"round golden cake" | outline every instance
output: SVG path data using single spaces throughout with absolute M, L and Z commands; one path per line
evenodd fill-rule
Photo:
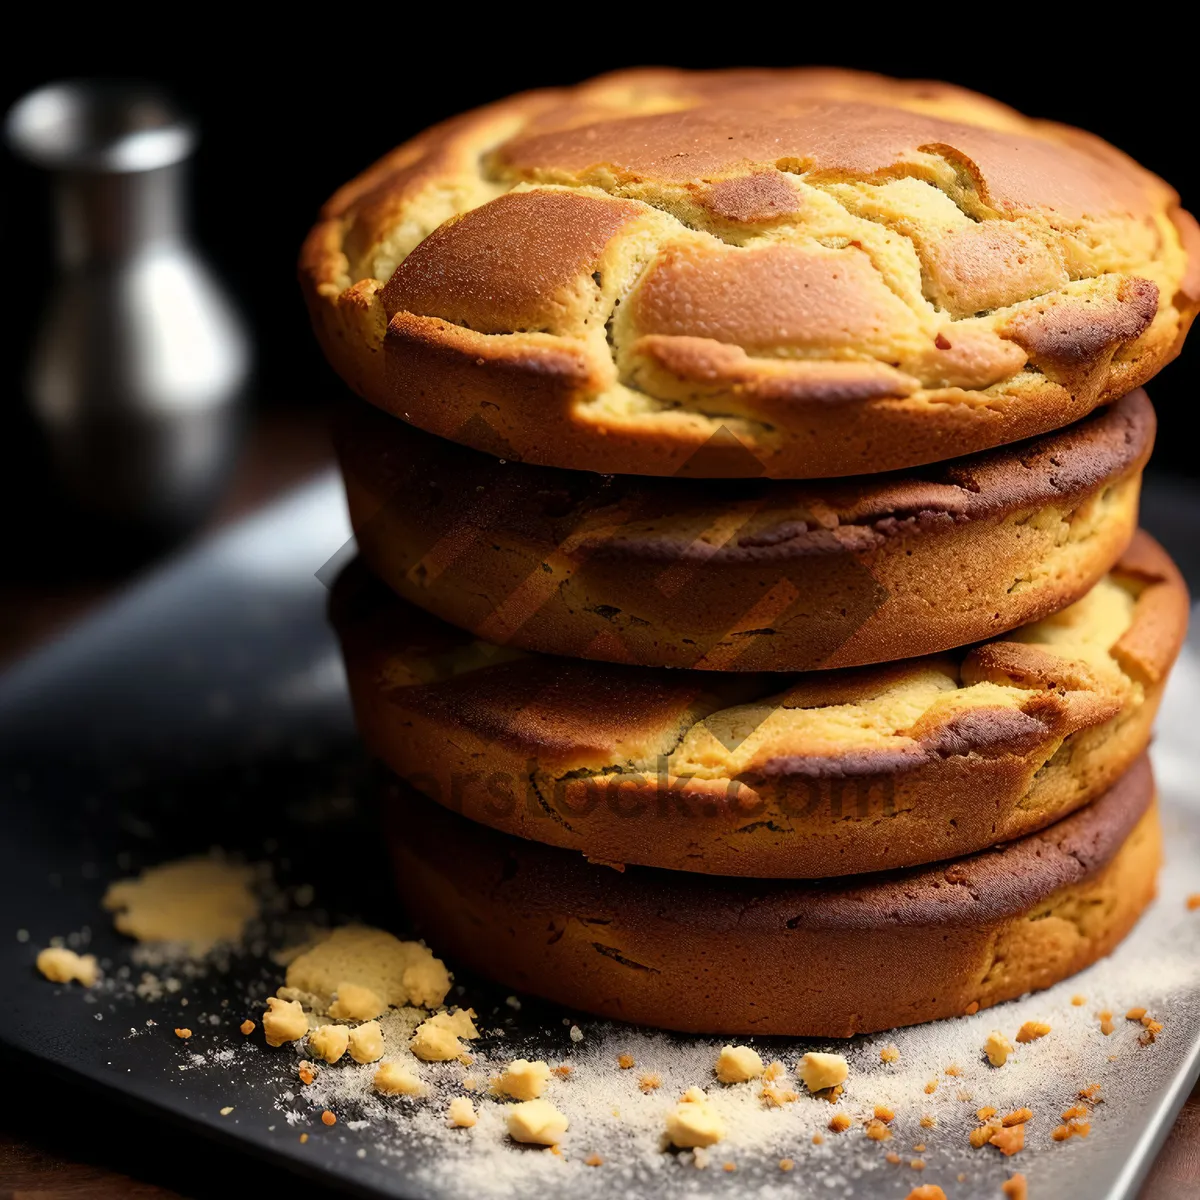
M 1112 951 L 1154 897 L 1162 838 L 1148 762 L 1143 756 L 1102 798 L 1048 829 L 997 849 L 928 867 L 830 883 L 717 879 L 632 867 L 621 873 L 562 852 L 472 825 L 404 790 L 392 799 L 392 841 L 398 887 L 421 933 L 452 962 L 568 1007 L 626 1021 L 700 1033 L 843 1037 L 969 1013 L 1056 983 Z
M 335 586 L 333 604 L 359 730 L 369 750 L 419 790 L 474 821 L 601 860 L 723 875 L 803 879 L 885 870 L 967 854 L 1047 826 L 1102 793 L 1144 751 L 1167 674 L 1185 635 L 1187 588 L 1164 551 L 1141 533 L 1111 572 L 1077 603 L 1039 622 L 965 650 L 879 666 L 793 675 L 674 671 L 535 655 L 479 641 L 396 598 L 357 564 Z
M 1200 301 L 1200 231 L 1171 188 L 1106 143 L 1077 129 L 1035 119 L 958 87 L 835 70 L 641 71 L 611 74 L 571 88 L 523 94 L 449 120 L 399 147 L 333 195 L 305 243 L 299 271 L 317 334 L 332 365 L 368 401 L 430 432 L 504 458 L 610 473 L 807 478 L 892 470 L 976 452 L 1064 426 L 1142 384 L 1175 354 Z
M 337 441 L 359 552 L 373 573 L 404 598 L 487 641 L 546 653 L 650 666 L 732 671 L 790 671 L 836 668 L 924 655 L 986 639 L 1059 610 L 1079 598 L 1112 566 L 1135 532 L 1141 473 L 1154 441 L 1154 412 L 1140 389 L 1069 428 L 1018 445 L 910 472 L 812 484 L 765 480 L 696 480 L 600 475 L 506 462 L 434 437 L 356 402 L 347 405 Z

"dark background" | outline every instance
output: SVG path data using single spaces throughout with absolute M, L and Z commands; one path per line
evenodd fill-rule
M 685 66 L 839 64 L 910 76 L 942 77 L 994 95 L 1028 113 L 1085 126 L 1113 142 L 1171 181 L 1193 208 L 1200 208 L 1200 184 L 1192 128 L 1196 69 L 1170 46 L 1171 30 L 1122 27 L 1087 46 L 1076 27 L 1025 26 L 1036 14 L 973 20 L 971 31 L 938 17 L 915 49 L 902 29 L 884 38 L 868 13 L 847 9 L 846 27 L 819 37 L 808 27 L 801 37 L 771 23 L 750 42 L 720 29 L 659 37 L 626 28 L 631 11 L 623 8 L 566 40 L 530 17 L 530 41 L 484 29 L 466 10 L 448 10 L 433 34 L 414 28 L 404 13 L 327 11 L 327 24 L 237 45 L 183 26 L 169 39 L 170 54 L 133 49 L 108 26 L 63 40 L 47 34 L 55 56 L 40 53 L 41 38 L 11 39 L 0 83 L 0 110 L 27 90 L 52 79 L 84 75 L 147 78 L 167 86 L 198 119 L 203 137 L 193 168 L 193 220 L 199 242 L 233 290 L 252 325 L 257 347 L 256 405 L 273 410 L 312 409 L 340 387 L 315 347 L 295 282 L 295 255 L 319 205 L 335 188 L 393 146 L 433 121 L 517 89 L 570 83 L 608 69 L 651 62 Z M 20 522 L 26 546 L 48 484 L 23 415 L 21 379 L 29 336 L 52 278 L 45 180 L 4 154 L 0 185 L 7 289 L 0 415 L 0 500 L 7 523 Z M 1191 400 L 1200 378 L 1200 349 L 1194 348 L 1155 379 L 1152 390 L 1161 421 L 1155 470 L 1200 476 L 1191 448 Z

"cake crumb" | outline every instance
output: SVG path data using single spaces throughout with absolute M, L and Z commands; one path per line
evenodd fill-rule
M 426 1093 L 426 1087 L 418 1075 L 404 1065 L 392 1061 L 380 1065 L 373 1078 L 373 1086 L 376 1091 L 384 1095 L 420 1096 Z
M 1001 1185 L 1002 1194 L 1009 1200 L 1028 1200 L 1029 1195 L 1026 1177 L 1022 1174 L 1016 1173 Z
M 593 1152 L 588 1157 L 584 1159 L 584 1164 L 591 1167 L 597 1167 L 603 1164 L 604 1160 L 598 1153 Z
M 715 1066 L 716 1077 L 721 1083 L 732 1084 L 747 1082 L 764 1074 L 765 1068 L 761 1057 L 751 1047 L 743 1046 L 724 1045 L 721 1050 Z
M 776 1059 L 771 1061 L 764 1069 L 762 1078 L 767 1081 L 772 1081 L 783 1077 L 786 1073 L 786 1068 L 784 1064 L 781 1060 Z
M 736 1169 L 736 1164 L 732 1161 L 725 1161 L 722 1166 L 724 1171 L 728 1173 L 733 1173 Z
M 308 1030 L 308 1022 L 302 1006 L 298 1001 L 286 1001 L 274 996 L 266 998 L 267 1010 L 261 1019 L 266 1041 L 269 1046 L 277 1048 L 288 1042 L 294 1042 L 305 1036 Z
M 1111 1035 L 1114 1031 L 1113 1014 L 1107 1010 L 1103 1010 L 1098 1015 L 1101 1033 L 1105 1036 Z
M 843 1112 L 839 1112 L 834 1114 L 829 1123 L 828 1127 L 831 1131 L 838 1132 L 843 1132 L 850 1128 L 853 1123 L 849 1115 Z
M 778 1165 L 780 1171 L 789 1172 L 793 1170 L 796 1164 L 792 1158 L 780 1158 Z
M 1126 1019 L 1132 1021 L 1140 1021 L 1146 1016 L 1147 1010 L 1145 1007 L 1135 1007 L 1128 1009 L 1125 1015 Z
M 345 1025 L 327 1025 L 321 1026 L 308 1034 L 307 1047 L 312 1054 L 329 1064 L 337 1063 L 349 1048 L 351 1031 Z
M 465 1052 L 466 1048 L 460 1039 L 472 1040 L 480 1036 L 473 1020 L 473 1010 L 458 1009 L 452 1013 L 440 1012 L 428 1018 L 416 1028 L 409 1045 L 414 1055 L 425 1062 L 450 1061 L 460 1058 Z
M 40 951 L 36 959 L 36 968 L 44 977 L 52 982 L 65 984 L 75 981 L 87 988 L 94 987 L 99 976 L 97 961 L 94 955 L 80 955 L 69 949 L 59 946 L 51 946 Z
M 1200 910 L 1200 892 L 1189 895 L 1186 899 L 1186 907 L 1188 911 L 1193 911 Z
M 976 1149 L 980 1149 L 991 1141 L 992 1137 L 1003 1128 L 999 1120 L 993 1117 L 988 1119 L 985 1123 L 970 1132 L 969 1139 L 971 1146 Z
M 988 1036 L 984 1045 L 984 1051 L 990 1064 L 995 1068 L 1003 1067 L 1006 1063 L 1009 1056 L 1013 1051 L 1013 1045 L 1001 1031 L 992 1031 Z
M 193 1033 L 191 1029 L 186 1027 L 177 1027 L 174 1031 L 176 1037 L 181 1039 L 186 1040 L 192 1037 Z
M 895 1117 L 895 1110 L 888 1106 L 881 1104 L 877 1104 L 874 1108 L 874 1118 L 880 1121 L 887 1122 L 891 1122 Z
M 915 1152 L 920 1153 L 924 1153 L 927 1147 L 925 1143 L 916 1143 L 912 1148 Z
M 1143 1016 L 1140 1021 L 1144 1028 L 1143 1032 L 1139 1037 L 1139 1042 L 1143 1045 L 1148 1045 L 1156 1041 L 1157 1035 L 1163 1031 L 1164 1025 L 1160 1022 L 1148 1016 Z
M 848 1063 L 843 1055 L 828 1053 L 810 1052 L 804 1055 L 797 1066 L 796 1072 L 808 1090 L 813 1093 L 835 1087 L 845 1082 L 848 1076 Z
M 234 1111 L 234 1106 L 224 1106 L 219 1111 L 219 1115 L 226 1116 Z
M 507 1120 L 507 1130 L 510 1137 L 519 1143 L 556 1146 L 569 1126 L 568 1118 L 545 1099 L 533 1099 L 515 1104 L 509 1110 Z
M 554 1068 L 554 1073 L 562 1078 L 566 1078 L 570 1076 L 574 1069 L 572 1065 L 563 1062 Z
M 382 1029 L 377 1021 L 370 1021 L 351 1029 L 348 1035 L 348 1049 L 350 1056 L 354 1061 L 364 1065 L 375 1062 L 382 1058 L 385 1047 Z
M 770 1107 L 782 1107 L 786 1104 L 796 1102 L 799 1098 L 799 1093 L 793 1089 L 768 1082 L 763 1085 L 760 1094 L 761 1099 Z
M 299 1138 L 300 1144 L 306 1144 L 309 1139 L 309 1133 L 302 1133 Z
M 1074 1105 L 1064 1110 L 1061 1114 L 1062 1120 L 1067 1121 L 1085 1117 L 1089 1115 L 1089 1110 L 1083 1105 Z
M 927 1082 L 924 1088 L 925 1094 L 930 1095 L 934 1094 L 937 1090 L 939 1085 L 939 1081 L 935 1079 Z
M 239 1027 L 240 1032 L 244 1035 L 248 1036 L 254 1032 L 257 1026 L 255 1022 L 250 1019 L 245 1019 Z
M 501 1075 L 493 1082 L 492 1089 L 496 1094 L 520 1101 L 530 1101 L 540 1097 L 550 1077 L 550 1069 L 544 1061 L 531 1061 L 524 1059 L 517 1059 L 508 1064 Z
M 633 1055 L 627 1053 L 623 1053 L 618 1056 L 618 1066 L 623 1070 L 630 1069 L 636 1065 L 636 1060 Z
M 1016 1036 L 1017 1042 L 1024 1044 L 1040 1039 L 1051 1032 L 1051 1026 L 1044 1021 L 1028 1020 L 1021 1027 Z
M 311 1085 L 314 1081 L 316 1077 L 316 1073 L 311 1063 L 307 1061 L 302 1060 L 298 1068 L 298 1076 L 302 1084 L 306 1086 Z
M 814 1132 L 812 1139 L 812 1144 L 817 1145 L 823 1145 L 825 1140 L 823 1134 L 819 1132 Z
M 920 1127 L 928 1129 L 936 1127 L 936 1118 L 927 1114 L 922 1116 L 919 1123 Z
M 962 1073 L 961 1068 L 954 1064 L 952 1064 L 945 1069 L 944 1074 L 949 1077 L 959 1077 Z
M 890 1151 L 885 1156 L 886 1161 L 893 1165 L 899 1165 L 902 1160 L 900 1154 L 894 1151 Z
M 644 1093 L 648 1093 L 661 1087 L 662 1080 L 660 1074 L 653 1072 L 649 1072 L 642 1075 L 639 1080 L 639 1088 Z
M 463 1128 L 473 1127 L 478 1121 L 472 1101 L 466 1097 L 456 1097 L 450 1102 L 447 1112 L 447 1117 L 450 1125 L 454 1127 Z
M 1004 1127 L 1008 1127 L 1026 1123 L 1032 1119 L 1034 1115 L 1030 1109 L 1026 1107 L 1021 1107 L 1005 1115 L 1001 1118 L 1001 1122 Z
M 909 1167 L 914 1170 L 921 1171 L 925 1169 L 926 1165 L 925 1161 L 921 1158 L 912 1158 L 909 1163 Z
M 986 1121 L 998 1114 L 996 1108 L 989 1106 L 985 1106 L 976 1110 L 976 1116 L 981 1122 Z
M 1019 1123 L 996 1130 L 988 1140 L 990 1144 L 994 1146 L 1007 1157 L 1013 1156 L 1024 1148 L 1025 1124 Z
M 670 1143 L 682 1149 L 710 1146 L 721 1140 L 725 1133 L 724 1125 L 712 1108 L 707 1096 L 700 1088 L 692 1087 L 686 1091 L 675 1108 L 666 1116 L 666 1134 Z
M 333 1001 L 328 1007 L 328 1016 L 338 1020 L 368 1021 L 380 1017 L 388 1007 L 381 996 L 369 987 L 346 981 L 338 982 Z
M 574 1024 L 570 1027 L 569 1034 L 570 1040 L 574 1043 L 580 1043 L 584 1038 L 584 1034 L 579 1026 Z
M 1087 998 L 1081 994 L 1074 994 L 1071 999 L 1071 1004 L 1076 1007 L 1083 1007 L 1087 1002 Z M 1023 1179 L 1023 1176 L 1019 1177 Z
M 905 1200 L 947 1200 L 945 1193 L 941 1187 L 936 1185 L 922 1185 L 910 1191 Z
M 870 1140 L 877 1141 L 885 1141 L 891 1139 L 893 1135 L 892 1131 L 883 1120 L 873 1119 L 866 1124 L 865 1131 L 866 1135 Z
M 899 1061 L 900 1055 L 898 1048 L 894 1045 L 890 1045 L 883 1047 L 880 1051 L 880 1058 L 882 1062 L 889 1064 L 893 1064 Z
M 337 1123 L 337 1116 L 330 1110 L 326 1109 L 321 1114 L 320 1118 L 323 1124 L 329 1127 L 331 1127 Z

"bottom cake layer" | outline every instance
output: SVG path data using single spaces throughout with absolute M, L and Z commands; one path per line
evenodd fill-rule
M 1162 841 L 1150 765 L 1143 756 L 1103 797 L 1049 828 L 999 848 L 931 866 L 835 881 L 800 882 L 722 878 L 634 867 L 621 870 L 468 822 L 398 784 L 388 807 L 399 890 L 421 933 L 448 959 L 503 983 L 578 1010 L 647 1025 L 692 1032 L 841 1037 L 968 1013 L 1058 982 L 1107 954 L 1127 935 L 1155 893 Z

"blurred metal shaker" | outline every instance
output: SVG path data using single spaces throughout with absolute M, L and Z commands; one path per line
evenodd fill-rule
M 146 86 L 85 81 L 52 84 L 26 96 L 9 111 L 5 131 L 11 149 L 26 160 L 53 173 L 56 207 L 58 272 L 30 363 L 29 389 L 63 485 L 89 515 L 159 540 L 180 536 L 206 515 L 234 458 L 239 427 L 238 410 L 251 367 L 248 338 L 227 296 L 188 238 L 184 188 L 186 164 L 196 142 L 196 131 L 165 96 Z

